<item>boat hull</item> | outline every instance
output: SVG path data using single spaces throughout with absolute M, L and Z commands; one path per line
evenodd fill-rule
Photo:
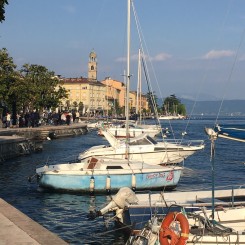
M 50 189 L 58 191 L 88 193 L 93 192 L 102 193 L 106 193 L 107 191 L 114 192 L 118 191 L 121 187 L 125 187 L 134 188 L 138 190 L 156 190 L 164 188 L 173 189 L 176 187 L 179 181 L 181 173 L 181 169 L 166 171 L 159 172 L 159 171 L 147 173 L 134 173 L 138 171 L 127 173 L 109 173 L 106 170 L 104 174 L 89 173 L 89 171 L 79 174 L 75 173 L 66 174 L 68 173 L 57 173 L 53 171 L 45 172 L 40 175 L 39 186 L 46 189 Z M 94 185 L 90 182 L 94 181 Z M 95 187 L 91 188 L 91 184 Z
M 197 149 L 190 148 L 190 150 L 178 151 L 174 149 L 168 149 L 168 151 L 162 147 L 162 149 L 160 149 L 149 151 L 149 148 L 147 147 L 142 146 L 140 150 L 138 148 L 130 147 L 130 152 L 129 150 L 128 156 L 129 160 L 137 160 L 139 161 L 143 159 L 146 162 L 150 162 L 151 165 L 168 164 L 177 163 L 181 163 L 183 160 L 192 155 L 197 151 L 200 149 Z M 80 159 L 85 159 L 92 156 L 105 157 L 115 159 L 125 159 L 126 146 L 125 148 L 117 149 L 116 150 L 112 148 L 108 149 L 109 148 L 104 148 L 93 150 L 89 151 L 91 152 L 86 152 L 80 155 Z

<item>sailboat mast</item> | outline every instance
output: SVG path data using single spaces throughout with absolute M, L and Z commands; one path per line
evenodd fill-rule
M 136 107 L 136 113 L 137 117 L 138 115 L 140 116 L 139 119 L 140 125 L 141 123 L 141 51 L 139 48 L 138 61 L 138 81 L 137 88 Z
M 129 132 L 129 99 L 130 81 L 130 23 L 131 25 L 130 20 L 131 19 L 130 12 L 130 8 L 131 0 L 128 0 L 127 9 L 127 75 L 126 73 L 127 79 L 127 83 L 126 90 L 127 88 L 126 95 L 126 142 L 127 147 L 126 154 L 126 158 L 128 158 L 128 150 Z

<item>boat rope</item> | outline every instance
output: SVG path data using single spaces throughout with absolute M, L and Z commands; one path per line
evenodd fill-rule
M 158 114 L 157 108 L 157 104 L 156 102 L 153 94 L 154 94 L 152 86 L 152 82 L 151 82 L 149 74 L 149 70 L 145 61 L 146 57 L 150 57 L 149 53 L 144 37 L 142 29 L 140 24 L 139 19 L 134 6 L 133 1 L 132 2 L 132 7 L 135 19 L 135 21 L 138 33 L 140 45 L 140 49 L 142 53 L 141 57 L 143 68 L 144 73 L 146 80 L 149 93 L 151 102 L 152 102 L 154 112 L 158 125 L 162 126 L 161 125 Z M 154 68 L 151 61 L 149 61 L 151 65 L 151 68 L 153 72 L 157 87 L 158 87 L 158 91 L 160 91 L 160 96 L 162 97 L 161 91 L 159 85 L 154 69 Z M 146 47 L 147 55 L 144 51 L 144 45 Z M 161 131 L 162 138 L 164 138 L 164 134 L 162 130 Z M 170 124 L 171 131 L 173 132 L 172 127 Z
M 228 84 L 231 83 L 231 78 L 235 68 L 235 66 L 237 62 L 238 58 L 238 54 L 240 50 L 242 43 L 244 39 L 245 33 L 245 29 L 244 27 L 240 41 L 237 48 L 236 53 L 231 69 L 229 76 L 227 80 L 227 83 L 225 87 L 226 88 L 224 92 L 223 96 L 219 109 L 218 113 L 216 118 L 215 125 L 217 125 L 219 116 L 225 99 L 226 93 L 229 87 Z

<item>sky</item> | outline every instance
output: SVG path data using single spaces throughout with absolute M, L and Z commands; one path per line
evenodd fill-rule
M 131 41 L 130 58 L 131 90 L 136 90 L 137 84 L 138 51 L 141 39 L 148 71 L 148 78 L 152 91 L 160 98 L 168 96 L 172 94 L 196 100 L 209 99 L 245 99 L 245 0 L 133 0 L 134 9 L 131 13 Z M 9 4 L 5 8 L 5 21 L 0 24 L 0 48 L 6 48 L 19 70 L 25 63 L 42 65 L 59 75 L 66 78 L 77 77 L 87 77 L 89 54 L 93 50 L 97 53 L 98 69 L 98 81 L 103 80 L 106 76 L 124 82 L 125 60 L 127 48 L 127 0 L 9 0 Z M 144 77 L 142 74 L 142 92 L 148 92 Z M 138 25 L 135 24 L 135 15 L 137 20 Z M 141 34 L 139 38 L 138 29 Z

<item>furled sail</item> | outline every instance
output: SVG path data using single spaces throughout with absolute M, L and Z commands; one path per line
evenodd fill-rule
M 243 142 L 245 142 L 245 125 L 243 124 L 239 125 L 216 125 L 215 130 L 216 133 L 217 131 L 218 137 L 220 137 L 232 140 Z

